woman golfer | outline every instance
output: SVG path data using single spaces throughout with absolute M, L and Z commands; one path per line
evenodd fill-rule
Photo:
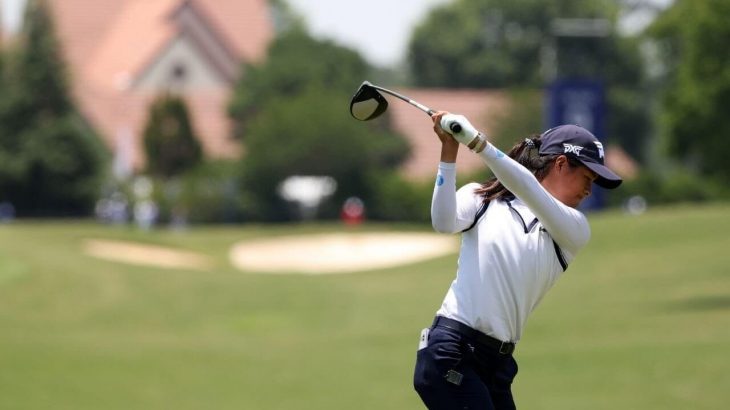
M 512 354 L 522 335 L 528 316 L 590 238 L 590 230 L 586 217 L 575 208 L 591 193 L 592 182 L 604 188 L 616 188 L 622 180 L 604 165 L 604 152 L 601 143 L 586 129 L 573 125 L 560 126 L 520 142 L 506 155 L 492 145 L 462 116 L 440 112 L 433 115 L 434 129 L 442 144 L 440 163 L 432 200 L 431 216 L 435 231 L 446 233 L 463 233 L 456 278 L 451 285 L 431 327 L 423 331 L 417 357 L 414 379 L 415 388 L 428 409 L 515 409 L 511 384 L 517 372 L 517 365 Z M 455 184 L 455 163 L 460 142 L 480 156 L 496 177 L 482 184 L 470 183 L 457 190 Z

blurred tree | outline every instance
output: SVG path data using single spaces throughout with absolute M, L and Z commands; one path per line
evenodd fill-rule
M 271 46 L 268 58 L 262 65 L 246 67 L 231 104 L 231 113 L 236 126 L 237 136 L 243 140 L 246 152 L 242 165 L 244 190 L 247 194 L 245 201 L 251 217 L 272 220 L 286 219 L 289 215 L 286 204 L 277 194 L 277 187 L 287 177 L 293 175 L 324 175 L 333 177 L 338 185 L 333 202 L 340 203 L 349 195 L 357 195 L 367 202 L 375 196 L 371 179 L 367 176 L 374 171 L 394 170 L 407 154 L 408 146 L 403 138 L 390 132 L 387 116 L 380 120 L 367 123 L 359 123 L 349 116 L 348 104 L 352 94 L 369 73 L 369 66 L 356 52 L 336 45 L 332 42 L 313 39 L 302 29 L 296 28 L 280 35 Z M 329 216 L 338 214 L 332 211 Z
M 507 2 L 500 0 L 457 0 L 433 10 L 415 30 L 410 41 L 408 58 L 416 84 L 423 86 L 475 87 L 538 86 L 543 85 L 543 78 L 541 52 L 545 51 L 553 37 L 552 24 L 557 18 L 596 18 L 607 19 L 611 25 L 615 24 L 619 9 L 616 1 L 606 0 L 587 2 L 572 0 L 515 0 Z M 611 43 L 616 40 L 598 43 L 584 39 L 562 39 L 561 54 L 567 54 L 561 63 L 561 72 L 581 75 L 603 72 L 609 79 L 624 78 L 630 81 L 635 80 L 639 69 L 631 66 L 624 67 L 621 59 L 611 62 L 607 57 L 617 56 L 617 46 Z M 568 55 L 575 53 L 571 49 L 580 49 L 580 64 L 576 64 Z M 444 24 L 448 24 L 449 30 L 443 30 Z
M 274 27 L 276 33 L 284 33 L 293 30 L 300 30 L 305 29 L 305 21 L 303 17 L 295 11 L 292 8 L 288 1 L 289 0 L 268 0 L 268 4 L 270 9 Z
M 291 97 L 305 93 L 310 89 L 319 90 L 323 92 L 338 92 L 346 96 L 354 92 L 357 87 L 366 77 L 370 70 L 367 64 L 357 52 L 337 45 L 330 41 L 320 41 L 309 36 L 303 28 L 297 27 L 280 34 L 270 46 L 266 63 L 259 65 L 247 65 L 241 70 L 244 74 L 238 84 L 230 108 L 235 126 L 234 135 L 239 138 L 246 134 L 245 124 L 272 100 Z
M 726 17 L 730 14 L 730 0 L 678 0 L 658 18 L 648 30 L 648 35 L 658 41 L 661 59 L 665 70 L 663 108 L 663 124 L 667 135 L 670 151 L 702 174 L 718 177 L 726 181 L 730 176 L 730 163 L 727 159 L 727 152 L 730 148 L 730 119 L 724 109 L 730 105 L 730 55 L 724 50 L 730 39 L 730 26 Z
M 192 168 L 201 163 L 203 158 L 202 151 L 198 138 L 194 135 L 187 108 L 185 102 L 181 97 L 170 94 L 163 94 L 154 101 L 150 106 L 148 118 L 143 134 L 145 151 L 147 159 L 147 169 L 150 174 L 157 177 L 168 178 L 178 175 Z
M 333 98 L 338 95 L 311 90 L 304 94 L 273 101 L 264 109 L 251 126 L 246 145 L 247 154 L 243 163 L 245 189 L 257 200 L 254 213 L 265 219 L 282 219 L 288 216 L 286 205 L 278 196 L 277 188 L 282 181 L 292 175 L 332 176 L 338 185 L 333 202 L 342 203 L 348 196 L 357 196 L 369 203 L 374 194 L 368 176 L 376 170 L 395 169 L 408 151 L 403 139 L 384 130 L 376 133 L 365 124 L 357 122 L 344 112 L 342 98 Z
M 7 53 L 2 73 L 4 85 L 0 107 L 0 200 L 12 202 L 20 215 L 78 215 L 88 213 L 93 207 L 100 186 L 103 166 L 103 149 L 96 135 L 76 111 L 68 91 L 66 73 L 47 6 L 43 0 L 28 1 L 23 30 L 15 48 Z
M 435 9 L 415 30 L 410 40 L 408 59 L 414 81 L 417 86 L 470 88 L 489 87 L 543 87 L 550 71 L 557 71 L 558 77 L 587 78 L 601 79 L 607 85 L 608 129 L 609 141 L 620 144 L 635 157 L 642 158 L 649 126 L 647 106 L 642 90 L 643 70 L 638 40 L 618 35 L 614 29 L 620 10 L 621 2 L 610 0 L 588 2 L 573 0 L 458 0 Z M 609 29 L 605 38 L 554 35 L 553 23 L 560 18 L 606 19 Z M 550 54 L 557 49 L 557 61 L 551 60 Z

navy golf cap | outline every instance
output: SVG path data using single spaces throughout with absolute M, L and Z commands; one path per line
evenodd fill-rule
M 542 134 L 539 152 L 541 155 L 552 154 L 563 154 L 578 160 L 589 169 L 595 172 L 598 176 L 594 183 L 604 188 L 611 189 L 617 188 L 622 183 L 622 179 L 612 171 L 604 165 L 604 150 L 602 145 L 594 135 L 586 129 L 577 125 L 562 125 L 549 129 Z

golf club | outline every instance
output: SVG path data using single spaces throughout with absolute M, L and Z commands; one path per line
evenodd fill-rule
M 381 115 L 388 108 L 388 102 L 379 91 L 386 93 L 410 104 L 421 110 L 429 116 L 433 115 L 435 111 L 403 95 L 391 90 L 373 84 L 368 81 L 364 81 L 352 98 L 350 105 L 350 113 L 356 120 L 365 121 L 371 120 Z M 457 133 L 461 130 L 461 126 L 456 123 L 451 125 L 451 131 Z

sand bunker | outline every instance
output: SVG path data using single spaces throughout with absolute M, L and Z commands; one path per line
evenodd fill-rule
M 176 250 L 171 248 L 145 244 L 97 239 L 89 239 L 84 242 L 84 250 L 87 254 L 102 259 L 138 265 L 151 266 L 166 268 L 178 268 L 200 270 L 206 270 L 212 267 L 211 261 L 205 256 L 192 252 Z
M 331 234 L 280 237 L 255 241 L 241 242 L 232 247 L 229 255 L 232 264 L 241 270 L 270 273 L 286 273 L 327 274 L 360 271 L 393 267 L 453 253 L 457 249 L 458 239 L 454 236 L 425 233 L 339 233 Z
M 453 253 L 458 249 L 458 239 L 454 236 L 425 233 L 342 233 L 289 236 L 237 243 L 230 249 L 229 256 L 232 264 L 242 271 L 269 273 L 333 274 L 387 268 L 408 264 Z M 82 246 L 88 255 L 101 259 L 137 265 L 179 269 L 210 270 L 213 266 L 212 261 L 203 254 L 154 245 L 101 239 L 87 239 Z

